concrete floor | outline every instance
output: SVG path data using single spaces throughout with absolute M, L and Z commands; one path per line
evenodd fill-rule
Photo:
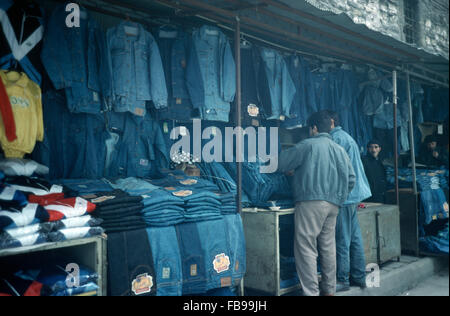
M 449 296 L 449 272 L 448 268 L 447 268 L 421 283 L 416 287 L 400 295 L 401 296 Z

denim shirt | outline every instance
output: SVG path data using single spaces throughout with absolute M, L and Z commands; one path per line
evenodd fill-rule
M 162 26 L 155 30 L 154 35 L 160 49 L 168 93 L 168 108 L 158 110 L 158 117 L 161 119 L 170 119 L 182 121 L 189 121 L 193 116 L 193 108 L 186 81 L 190 48 L 190 38 L 188 34 L 179 28 L 174 26 Z M 191 70 L 197 72 L 196 78 L 201 77 L 199 65 L 197 65 Z
M 335 128 L 330 132 L 332 140 L 344 148 L 348 154 L 349 157 L 356 175 L 356 182 L 355 186 L 349 195 L 344 205 L 348 205 L 357 204 L 363 201 L 372 196 L 369 184 L 365 172 L 358 146 L 351 136 L 347 133 L 339 126 Z
M 110 57 L 109 62 L 110 70 L 112 74 L 113 98 L 112 102 L 115 112 L 130 112 L 142 117 L 146 115 L 146 101 L 153 101 L 156 109 L 167 108 L 167 100 L 168 96 L 165 77 L 159 49 L 155 40 L 149 32 L 145 31 L 142 25 L 131 22 L 125 21 L 116 27 L 112 28 L 107 31 L 107 40 L 108 50 Z M 130 29 L 137 30 L 137 35 L 131 35 Z
M 230 44 L 227 38 L 218 28 L 205 25 L 199 29 L 195 30 L 192 37 L 193 44 L 191 58 L 190 66 L 188 70 L 188 88 L 195 108 L 201 109 L 201 118 L 205 120 L 229 122 L 230 103 L 233 102 L 236 92 L 236 68 Z M 195 71 L 196 68 L 192 66 L 194 62 L 198 62 L 201 72 L 201 78 L 198 77 Z
M 42 62 L 56 90 L 65 89 L 67 97 L 68 106 L 71 112 L 80 113 L 99 114 L 105 107 L 104 98 L 110 94 L 110 72 L 108 68 L 106 46 L 106 40 L 97 23 L 91 19 L 85 9 L 81 7 L 80 27 L 67 28 L 65 20 L 67 15 L 64 4 L 55 9 L 47 23 L 43 47 L 41 55 Z
M 286 63 L 281 54 L 274 50 L 263 48 L 261 50 L 261 56 L 264 63 L 271 97 L 272 107 L 272 115 L 267 119 L 279 119 L 283 116 L 288 118 L 291 116 L 290 112 L 293 100 L 296 93 L 296 87 L 291 77 Z

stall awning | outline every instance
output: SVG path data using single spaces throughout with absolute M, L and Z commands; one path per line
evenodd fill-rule
M 409 72 L 412 77 L 425 83 L 449 87 L 449 60 L 442 56 L 435 55 L 415 46 L 407 44 L 396 39 L 372 30 L 361 24 L 355 24 L 346 14 L 336 14 L 318 9 L 304 0 L 146 0 L 90 0 L 78 2 L 88 5 L 92 9 L 116 12 L 118 16 L 126 14 L 144 20 L 148 23 L 166 23 L 170 21 L 188 20 L 208 21 L 218 24 L 232 31 L 238 15 L 241 23 L 241 31 L 246 35 L 301 53 L 328 57 L 354 64 L 373 65 L 389 71 L 396 70 Z

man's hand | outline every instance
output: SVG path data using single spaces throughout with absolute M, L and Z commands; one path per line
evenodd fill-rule
M 439 156 L 439 152 L 435 151 L 433 153 L 433 157 L 437 159 Z

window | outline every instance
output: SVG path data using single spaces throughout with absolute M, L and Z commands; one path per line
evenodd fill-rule
M 412 44 L 417 43 L 418 25 L 418 0 L 404 0 L 404 9 L 405 23 L 404 30 L 406 42 Z

